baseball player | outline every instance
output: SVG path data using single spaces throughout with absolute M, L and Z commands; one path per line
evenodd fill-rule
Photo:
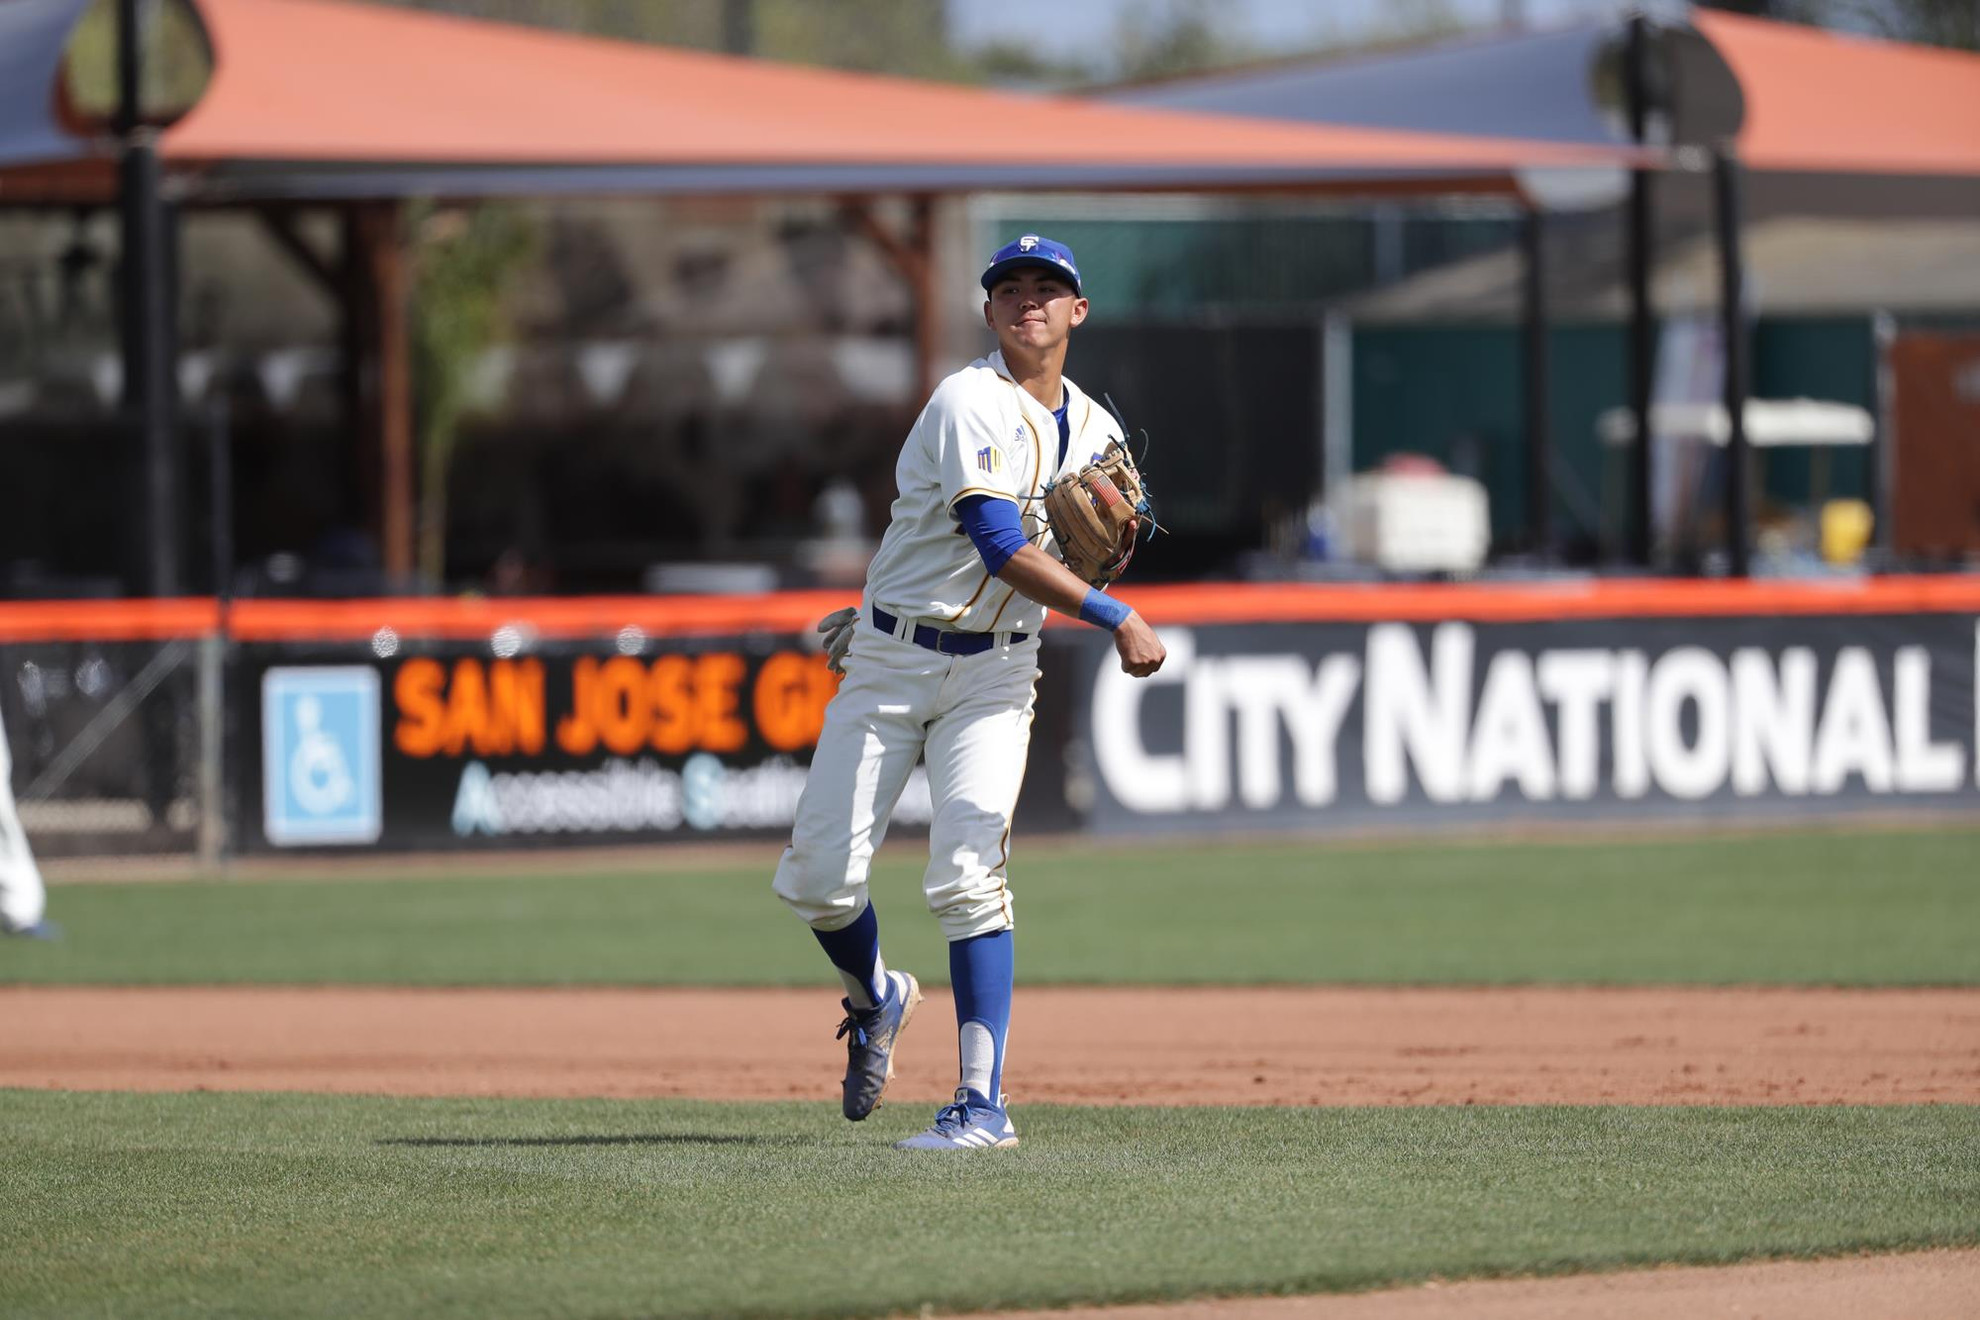
M 947 938 L 959 1034 L 960 1086 L 926 1132 L 898 1144 L 907 1149 L 965 1150 L 1017 1144 L 1001 1083 L 1013 988 L 1013 907 L 1007 877 L 1011 821 L 1024 769 L 1033 715 L 1040 629 L 1048 607 L 1111 631 L 1124 672 L 1146 678 L 1162 665 L 1166 649 L 1141 616 L 1074 575 L 1055 555 L 1042 492 L 1049 482 L 1097 460 L 1120 435 L 1116 420 L 1062 375 L 1070 334 L 1089 314 L 1072 251 L 1049 239 L 1027 234 L 997 251 L 982 276 L 985 319 L 1000 348 L 940 382 L 905 440 L 889 527 L 868 571 L 862 604 L 820 622 L 845 681 L 832 699 L 773 889 L 815 934 L 844 983 L 848 1056 L 842 1112 L 856 1122 L 874 1110 L 893 1071 L 893 1051 L 921 996 L 915 977 L 885 964 L 867 884 L 871 861 L 913 765 L 925 758 L 933 805 L 925 895 Z
M 16 811 L 11 782 L 11 754 L 4 728 L 0 726 L 0 934 L 54 940 L 60 929 L 45 919 L 45 888 Z

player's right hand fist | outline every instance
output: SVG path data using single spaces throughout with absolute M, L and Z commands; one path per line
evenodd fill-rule
M 1136 612 L 1131 613 L 1113 633 L 1114 640 L 1123 671 L 1134 677 L 1147 677 L 1158 671 L 1166 658 L 1166 649 L 1150 625 Z
M 824 616 L 817 625 L 817 631 L 825 635 L 823 644 L 827 657 L 829 671 L 841 676 L 845 673 L 844 660 L 850 649 L 859 618 L 858 607 L 847 607 Z

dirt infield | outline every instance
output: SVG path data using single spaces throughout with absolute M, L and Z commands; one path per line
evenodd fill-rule
M 1008 1070 L 1014 1102 L 1189 1104 L 1600 1104 L 1980 1103 L 1980 990 L 1690 989 L 1020 988 Z M 835 1100 L 843 1056 L 832 1035 L 839 1011 L 829 990 L 428 990 L 345 988 L 46 988 L 0 987 L 0 1086 L 136 1090 L 287 1090 L 398 1094 Z M 932 991 L 902 1049 L 890 1100 L 939 1103 L 953 1088 L 954 1042 L 947 993 Z
M 1217 1299 L 1169 1305 L 1071 1309 L 1047 1313 L 1052 1320 L 1580 1320 L 1667 1320 L 1672 1317 L 1820 1320 L 1863 1320 L 1864 1316 L 1909 1320 L 1968 1320 L 1980 1311 L 1980 1251 L 1963 1250 L 1835 1260 L 1762 1262 L 1721 1268 L 1671 1268 L 1534 1280 L 1467 1281 L 1346 1296 Z M 979 1317 L 983 1320 L 1038 1320 L 1038 1311 Z
M 1980 1103 L 1980 990 L 1688 989 L 1020 988 L 1010 1062 L 1015 1102 L 1199 1104 L 1599 1104 Z M 354 988 L 56 988 L 0 987 L 0 1086 L 133 1090 L 284 1090 L 388 1094 L 812 1099 L 836 1105 L 840 1053 L 835 998 L 828 990 L 421 990 Z M 1980 1251 L 1438 1285 L 1345 1297 L 1251 1298 L 1055 1313 L 1071 1320 L 1465 1320 L 1541 1316 L 1904 1316 L 1930 1319 L 1980 1314 Z M 923 1104 L 945 1100 L 953 1083 L 953 1020 L 946 992 L 932 992 L 904 1045 L 890 1100 Z

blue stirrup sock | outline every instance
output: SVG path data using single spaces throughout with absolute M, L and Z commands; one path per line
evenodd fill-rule
M 884 1000 L 886 993 L 886 970 L 880 954 L 877 916 L 871 902 L 850 925 L 835 931 L 813 928 L 814 935 L 838 971 L 853 1009 L 872 1010 Z
M 1001 1074 L 1010 1020 L 1014 979 L 1014 932 L 1008 929 L 949 943 L 951 978 L 959 1027 L 961 1086 L 980 1094 L 993 1105 L 1000 1105 Z

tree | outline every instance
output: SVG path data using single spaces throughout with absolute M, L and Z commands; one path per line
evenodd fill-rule
M 1980 50 L 1980 5 L 1973 0 L 1703 0 L 1705 7 L 1861 32 L 1884 38 L 1969 50 Z
M 972 72 L 950 49 L 943 6 L 930 0 L 422 0 L 382 0 L 391 4 L 607 37 L 758 56 L 795 62 L 930 78 L 969 78 Z
M 1150 80 L 1196 73 L 1237 63 L 1252 57 L 1254 52 L 1224 35 L 1225 24 L 1218 23 L 1218 7 L 1210 0 L 1139 0 L 1123 12 L 1117 28 L 1116 47 L 1119 53 L 1118 77 L 1128 81 Z
M 469 376 L 478 359 L 507 333 L 502 301 L 509 281 L 533 256 L 537 247 L 534 226 L 512 205 L 486 204 L 463 210 L 417 207 L 410 216 L 412 283 L 409 316 L 416 434 L 421 464 L 418 558 L 421 577 L 437 586 L 444 585 L 448 479 L 459 428 L 467 408 Z
M 1896 39 L 1968 50 L 1980 50 L 1980 5 L 1973 0 L 1824 0 L 1818 8 L 1828 11 L 1830 24 L 1855 28 Z
M 1093 65 L 1068 57 L 1057 58 L 1039 51 L 1033 43 L 1001 40 L 978 47 L 970 55 L 973 77 L 1001 86 L 1049 89 L 1076 87 L 1094 82 L 1098 73 Z

